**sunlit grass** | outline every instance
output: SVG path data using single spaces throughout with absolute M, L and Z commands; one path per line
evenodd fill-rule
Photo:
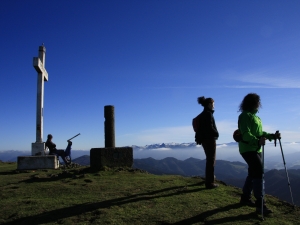
M 148 174 L 142 171 L 129 169 L 91 172 L 88 167 L 83 167 L 64 170 L 48 170 L 26 171 L 20 172 L 16 171 L 16 164 L 0 163 L 0 198 L 0 224 L 119 224 L 253 224 L 261 223 L 261 217 L 254 212 L 254 208 L 239 205 L 241 190 L 233 187 L 221 184 L 219 188 L 211 190 L 205 189 L 204 182 L 201 178 L 190 178 L 170 175 L 160 176 Z M 298 224 L 299 210 L 295 210 L 289 205 L 271 196 L 267 196 L 269 207 L 275 211 L 273 215 L 267 217 L 263 224 Z

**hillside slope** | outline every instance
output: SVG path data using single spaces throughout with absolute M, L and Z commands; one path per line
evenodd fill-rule
M 190 158 L 185 160 L 179 160 L 173 157 L 169 157 L 161 160 L 157 160 L 152 158 L 138 159 L 134 159 L 133 167 L 136 168 L 148 171 L 150 173 L 158 175 L 167 175 L 198 176 L 205 177 L 205 167 L 206 161 L 194 158 Z M 244 184 L 248 171 L 247 168 L 247 164 L 239 162 L 232 162 L 221 160 L 216 160 L 215 173 L 216 177 L 227 184 L 242 188 Z M 265 187 L 266 193 L 278 197 L 282 200 L 292 203 L 291 195 L 289 189 L 285 170 L 271 170 L 269 171 L 265 170 Z M 294 200 L 294 204 L 300 206 L 300 175 L 299 170 L 288 169 L 289 177 L 292 189 L 292 195 Z M 89 165 L 90 159 L 89 155 L 85 155 L 73 160 L 75 162 L 81 165 Z
M 61 170 L 16 171 L 16 163 L 0 163 L 0 184 L 1 190 L 0 195 L 1 199 L 0 224 L 12 225 L 19 224 L 29 224 L 33 225 L 42 224 L 231 224 L 261 224 L 260 215 L 254 214 L 254 208 L 239 205 L 239 200 L 241 189 L 221 184 L 219 188 L 211 190 L 205 189 L 204 180 L 200 178 L 191 178 L 173 175 L 153 175 L 137 169 L 126 169 L 122 168 L 96 172 L 90 171 L 89 167 L 83 167 Z M 275 214 L 264 218 L 263 224 L 299 224 L 299 208 L 294 209 L 290 204 L 283 202 L 272 196 L 267 196 L 268 204 Z

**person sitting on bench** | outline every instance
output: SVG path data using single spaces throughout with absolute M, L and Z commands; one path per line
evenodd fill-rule
M 62 158 L 65 164 L 65 165 L 69 165 L 71 162 L 71 157 L 70 157 L 72 142 L 69 140 L 67 141 L 68 143 L 67 147 L 65 151 L 63 150 L 57 150 L 56 148 L 56 144 L 52 142 L 53 136 L 50 134 L 48 134 L 46 144 L 45 144 L 49 149 L 49 155 L 56 155 L 59 161 L 59 155 Z

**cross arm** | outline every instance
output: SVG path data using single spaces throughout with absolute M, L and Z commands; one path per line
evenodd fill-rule
M 34 57 L 33 60 L 33 65 L 36 70 L 38 73 L 42 73 L 43 77 L 44 77 L 44 81 L 48 81 L 48 74 L 45 68 L 44 67 L 43 63 L 41 61 L 38 57 Z

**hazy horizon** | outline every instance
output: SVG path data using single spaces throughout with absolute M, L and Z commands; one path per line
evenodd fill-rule
M 149 157 L 159 160 L 169 157 L 173 157 L 179 160 L 183 160 L 187 159 L 191 157 L 199 159 L 206 159 L 202 146 L 199 145 L 195 147 L 177 147 L 181 144 L 178 143 L 175 148 L 169 147 L 159 148 L 148 148 L 154 145 L 136 146 L 133 147 L 133 158 L 136 159 L 148 158 Z M 216 159 L 218 160 L 235 161 L 246 163 L 239 153 L 237 143 L 233 142 L 229 142 L 231 143 L 217 144 Z M 274 168 L 283 168 L 283 163 L 280 146 L 278 142 L 276 147 L 274 146 L 274 142 L 267 142 L 265 149 L 265 159 L 266 167 L 272 167 L 274 163 Z M 282 146 L 287 166 L 291 167 L 294 165 L 300 165 L 300 143 L 292 143 L 282 142 Z M 76 158 L 85 155 L 89 155 L 89 150 L 80 150 L 72 149 L 72 158 Z M 7 150 L 5 151 L 1 150 L 0 154 L 9 151 L 24 152 L 24 154 L 30 155 L 32 151 L 28 150 L 23 151 L 19 150 Z M 157 144 L 161 144 L 163 143 L 155 143 Z M 165 143 L 167 145 L 171 143 Z

